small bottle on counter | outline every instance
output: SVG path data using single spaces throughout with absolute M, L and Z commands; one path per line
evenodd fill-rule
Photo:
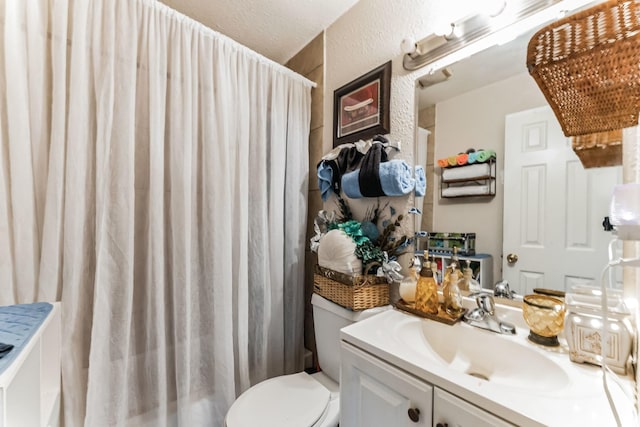
M 443 287 L 444 307 L 447 314 L 454 318 L 459 316 L 464 310 L 462 303 L 462 297 L 458 283 L 462 279 L 461 274 L 456 264 L 452 263 L 447 269 L 447 273 L 443 281 Z
M 467 266 L 463 270 L 463 279 L 459 282 L 460 284 L 459 286 L 460 290 L 474 292 L 481 291 L 481 287 L 479 283 L 473 277 L 473 272 L 470 266 L 471 260 L 465 260 Z
M 433 277 L 433 272 L 432 272 L 430 263 L 428 260 L 420 272 L 420 276 L 417 283 L 415 298 L 415 308 L 423 312 L 431 314 L 438 314 L 438 298 L 437 285 Z
M 439 288 L 441 285 L 441 280 L 438 273 L 438 265 L 432 257 L 431 262 L 431 268 L 432 274 L 434 281 Z
M 408 303 L 412 303 L 415 301 L 418 278 L 418 273 L 420 270 L 421 261 L 416 255 L 413 260 L 412 264 L 409 270 L 409 275 L 403 278 L 399 285 L 398 289 L 400 296 L 404 302 Z

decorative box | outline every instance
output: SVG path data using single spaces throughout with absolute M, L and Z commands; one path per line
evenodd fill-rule
M 570 360 L 579 363 L 602 364 L 602 330 L 603 316 L 600 292 L 598 288 L 586 286 L 575 286 L 566 295 L 565 302 L 568 310 L 565 322 L 565 334 L 569 348 Z M 608 302 L 607 315 L 606 364 L 613 371 L 620 374 L 626 374 L 628 361 L 631 353 L 633 341 L 633 329 L 630 319 L 630 312 L 624 304 L 622 297 L 622 292 L 611 289 L 607 289 Z
M 454 246 L 458 248 L 457 253 L 460 255 L 475 255 L 475 247 L 476 233 L 454 233 L 428 232 L 428 250 L 437 253 L 449 254 L 454 252 L 453 251 Z

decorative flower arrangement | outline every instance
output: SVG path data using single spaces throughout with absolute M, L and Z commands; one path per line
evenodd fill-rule
M 375 274 L 379 276 L 386 276 L 390 280 L 401 280 L 400 267 L 396 259 L 412 246 L 413 238 L 405 235 L 396 235 L 406 215 L 398 214 L 395 209 L 387 203 L 382 207 L 378 204 L 368 209 L 364 219 L 360 221 L 354 219 L 352 212 L 347 203 L 343 198 L 337 195 L 337 205 L 339 209 L 339 213 L 321 210 L 315 220 L 314 227 L 316 235 L 311 239 L 311 250 L 317 252 L 322 237 L 331 230 L 338 229 L 345 233 L 356 244 L 355 255 L 362 261 L 363 269 L 363 274 Z

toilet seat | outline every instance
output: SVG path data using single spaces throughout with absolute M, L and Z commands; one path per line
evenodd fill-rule
M 234 402 L 226 416 L 226 427 L 234 427 L 260 426 L 265 427 L 312 427 L 324 416 L 331 399 L 331 392 L 325 387 L 305 372 L 277 377 L 258 383 L 246 391 Z

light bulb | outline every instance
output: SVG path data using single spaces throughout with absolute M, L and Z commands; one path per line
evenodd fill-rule
M 486 0 L 485 2 L 484 11 L 488 16 L 492 17 L 496 17 L 502 13 L 505 9 L 507 4 L 506 5 L 506 0 Z
M 445 22 L 443 21 L 434 26 L 434 34 L 438 36 L 445 36 L 451 33 L 453 24 L 449 22 Z
M 439 36 L 443 36 L 447 40 L 451 40 L 455 39 L 459 37 L 459 30 L 457 26 L 453 23 L 447 24 L 438 24 L 434 29 L 434 34 Z
M 401 51 L 405 54 L 412 54 L 416 52 L 417 49 L 416 40 L 410 37 L 402 40 L 401 45 Z

